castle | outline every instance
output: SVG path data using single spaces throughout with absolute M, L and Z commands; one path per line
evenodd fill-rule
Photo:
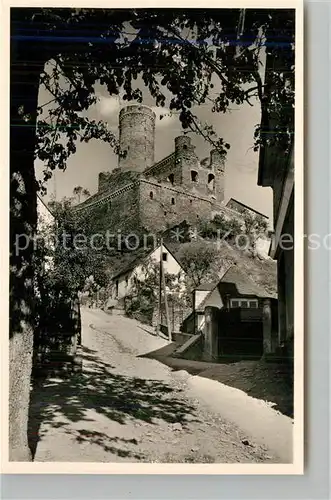
M 93 211 L 103 222 L 104 228 L 122 232 L 122 234 L 164 231 L 185 221 L 194 226 L 201 220 L 209 220 L 218 213 L 230 216 L 239 215 L 238 211 L 224 205 L 224 186 L 225 166 L 224 159 L 217 150 L 211 150 L 209 158 L 200 161 L 188 136 L 183 135 L 176 138 L 173 152 L 158 162 L 154 162 L 155 138 L 155 114 L 149 107 L 140 104 L 127 106 L 119 112 L 119 134 L 120 150 L 118 167 L 110 172 L 100 172 L 98 182 L 98 192 L 75 208 L 75 213 L 85 216 Z

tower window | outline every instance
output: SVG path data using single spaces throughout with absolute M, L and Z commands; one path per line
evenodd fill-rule
M 164 262 L 168 262 L 167 261 L 168 254 L 164 252 L 163 254 L 162 252 L 162 259 Z
M 151 191 L 149 195 L 151 200 L 152 198 L 153 200 L 154 195 L 152 191 Z
M 214 191 L 215 185 L 215 178 L 214 174 L 211 174 L 211 172 L 208 176 L 208 188 L 212 191 Z
M 174 174 L 170 174 L 168 177 L 168 180 L 173 186 L 174 182 Z
M 175 205 L 175 198 L 171 198 L 171 204 L 174 205 Z
M 197 184 L 198 180 L 198 172 L 197 172 L 193 170 L 191 172 L 191 180 L 192 182 L 196 182 Z

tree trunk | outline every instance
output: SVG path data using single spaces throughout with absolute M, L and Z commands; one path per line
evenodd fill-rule
M 10 316 L 9 369 L 9 461 L 31 461 L 31 453 L 28 446 L 27 430 L 30 392 L 30 381 L 32 365 L 34 319 L 34 296 L 33 239 L 35 234 L 37 221 L 37 204 L 36 199 L 37 185 L 34 172 L 34 155 L 36 132 L 36 119 L 40 73 L 44 66 L 42 62 L 33 63 L 34 56 L 28 43 L 15 39 L 17 22 L 12 17 L 11 66 L 10 97 L 11 103 L 10 122 Z

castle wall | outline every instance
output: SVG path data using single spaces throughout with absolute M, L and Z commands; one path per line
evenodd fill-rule
M 93 222 L 93 234 L 99 233 L 104 234 L 108 231 L 111 233 L 116 233 L 116 239 L 119 230 L 125 236 L 133 232 L 139 232 L 139 204 L 140 200 L 139 191 L 139 183 L 132 182 L 98 200 L 82 209 L 76 212 L 79 217 L 88 218 Z M 117 240 L 114 239 L 114 245 L 118 246 Z
M 160 184 L 151 180 L 140 180 L 140 219 L 142 227 L 152 231 L 163 231 L 185 220 L 190 224 L 194 225 L 201 220 L 209 220 L 212 209 L 212 202 L 207 199 L 203 199 L 184 191 L 179 188 L 172 187 L 164 183 Z
M 99 175 L 98 189 L 98 193 L 105 193 L 108 191 L 114 191 L 125 186 L 130 183 L 135 182 L 139 177 L 139 172 L 124 171 L 124 172 L 117 168 L 113 171 L 109 172 L 101 172 Z
M 169 182 L 171 185 L 171 179 L 170 181 L 169 176 L 173 175 L 173 183 L 177 185 L 181 184 L 181 169 L 179 165 L 175 161 L 175 153 L 173 153 L 168 156 L 159 162 L 154 165 L 143 173 L 146 178 L 153 178 L 159 182 Z

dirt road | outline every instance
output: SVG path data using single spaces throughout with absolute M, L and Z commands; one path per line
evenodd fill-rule
M 245 434 L 219 412 L 212 412 L 207 404 L 193 396 L 185 378 L 158 361 L 143 356 L 166 345 L 167 341 L 153 335 L 137 322 L 120 316 L 112 316 L 98 310 L 83 309 L 82 314 L 83 327 L 82 341 L 83 371 L 64 378 L 52 378 L 32 393 L 30 432 L 36 447 L 34 461 L 99 462 L 128 462 L 243 463 L 280 462 L 267 449 L 247 439 Z

